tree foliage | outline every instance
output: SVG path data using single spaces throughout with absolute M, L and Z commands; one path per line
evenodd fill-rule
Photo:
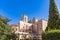
M 48 23 L 47 30 L 50 29 L 59 29 L 59 24 L 58 26 L 59 18 L 59 13 L 57 7 L 55 3 L 55 0 L 50 0 L 49 12 L 49 16 Z
M 13 34 L 10 27 L 7 23 L 9 20 L 8 19 L 1 16 L 0 17 L 0 40 L 10 40 L 11 39 L 16 40 L 16 36 L 17 37 L 14 33 Z

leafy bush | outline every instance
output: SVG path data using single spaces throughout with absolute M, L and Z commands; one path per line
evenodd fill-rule
M 48 31 L 45 31 L 42 35 L 42 40 L 60 40 L 60 30 L 52 30 Z

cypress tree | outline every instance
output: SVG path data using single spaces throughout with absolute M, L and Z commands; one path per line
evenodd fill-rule
M 49 12 L 49 17 L 48 21 L 47 30 L 50 29 L 58 29 L 59 25 L 58 26 L 59 14 L 58 9 L 56 5 L 55 0 L 50 0 Z
M 59 27 L 58 27 L 60 30 L 60 16 L 59 14 L 59 19 L 58 23 Z

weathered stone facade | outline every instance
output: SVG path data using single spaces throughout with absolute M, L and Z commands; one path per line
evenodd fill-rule
M 31 40 L 35 39 L 33 40 L 41 39 L 41 35 L 44 30 L 45 32 L 45 30 L 47 26 L 47 21 L 45 20 L 38 20 L 34 18 L 32 19 L 28 22 L 28 17 L 25 15 L 23 15 L 21 20 L 18 25 L 13 24 L 15 25 L 12 24 L 11 27 L 13 33 L 14 31 L 16 35 L 17 34 L 19 36 L 19 40 L 22 39 L 30 38 Z

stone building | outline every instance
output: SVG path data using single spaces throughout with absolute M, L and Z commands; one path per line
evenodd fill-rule
M 34 18 L 29 21 L 28 20 L 28 16 L 24 15 L 22 15 L 21 20 L 20 19 L 19 24 L 15 25 L 17 24 L 12 24 L 11 27 L 13 33 L 14 31 L 17 36 L 18 34 L 19 40 L 20 40 L 24 39 L 22 40 L 29 38 L 32 40 L 37 40 L 37 39 L 41 40 L 41 36 L 42 32 L 44 32 L 47 26 L 47 21 L 42 19 L 40 20 L 36 20 L 38 19 Z

